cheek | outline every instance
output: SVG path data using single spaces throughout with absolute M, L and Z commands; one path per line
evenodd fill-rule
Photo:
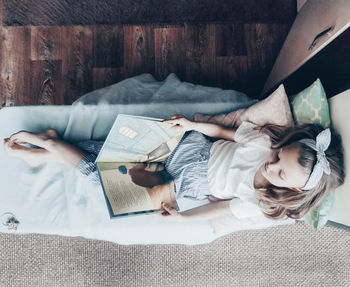
M 274 173 L 269 173 L 271 174 L 266 174 L 265 178 L 271 183 L 269 184 L 275 185 L 273 186 L 281 187 L 286 186 L 286 184 L 279 176 Z
M 271 182 L 272 184 L 280 186 L 282 182 L 280 178 L 274 175 L 271 175 L 270 180 L 271 178 Z
M 308 177 L 304 174 L 303 174 L 298 177 L 299 178 L 294 181 L 295 187 L 300 188 L 304 187 L 308 180 Z
M 276 176 L 272 173 L 266 172 L 263 168 L 262 173 L 262 174 L 266 179 L 267 180 L 272 184 L 274 185 L 279 183 L 278 178 L 276 178 Z

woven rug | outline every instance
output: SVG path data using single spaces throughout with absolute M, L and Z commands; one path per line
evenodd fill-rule
M 14 0 L 3 0 L 3 24 L 8 26 L 19 25 L 51 25 L 55 26 L 70 25 L 118 24 L 174 24 L 188 22 L 194 23 L 199 22 L 231 22 L 235 23 L 240 22 L 247 23 L 251 22 L 260 23 L 280 22 L 293 21 L 296 14 L 296 0 L 285 0 L 281 1 L 271 0 L 171 0 L 116 0 L 112 1 L 108 0 L 49 0 L 26 0 L 22 1 Z
M 97 241 L 80 238 L 68 238 L 56 236 L 0 234 L 0 286 L 32 286 L 39 287 L 62 286 L 119 286 L 169 286 L 173 287 L 182 286 L 266 286 L 270 287 L 301 286 L 313 286 L 348 287 L 350 282 L 350 232 L 338 228 L 327 226 L 318 231 L 313 230 L 301 222 L 291 226 L 281 226 L 263 230 L 236 232 L 221 238 L 209 244 L 193 246 L 173 245 L 141 245 L 125 246 L 102 241 Z

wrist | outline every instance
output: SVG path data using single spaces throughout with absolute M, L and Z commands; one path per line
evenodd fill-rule
M 192 123 L 190 123 L 188 131 L 194 130 L 195 132 L 197 129 L 198 123 L 193 121 L 190 122 Z

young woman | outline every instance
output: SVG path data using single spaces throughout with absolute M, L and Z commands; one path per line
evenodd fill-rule
M 225 215 L 235 215 L 238 219 L 263 213 L 267 218 L 274 219 L 292 218 L 299 219 L 320 203 L 338 186 L 344 182 L 344 166 L 343 151 L 340 137 L 329 129 L 323 130 L 320 126 L 308 124 L 289 128 L 271 125 L 260 127 L 244 121 L 236 130 L 209 123 L 192 122 L 179 114 L 164 122 L 172 124 L 174 129 L 185 131 L 185 135 L 176 148 L 164 163 L 167 174 L 172 181 L 164 183 L 164 173 L 156 173 L 147 171 L 144 166 L 135 170 L 128 170 L 135 183 L 145 176 L 154 181 L 154 186 L 165 184 L 174 184 L 176 198 L 189 197 L 196 199 L 209 199 L 210 203 L 184 212 L 180 212 L 163 203 L 164 212 L 159 216 L 170 221 L 189 221 L 206 220 Z M 10 155 L 19 157 L 34 166 L 47 162 L 55 162 L 67 164 L 90 178 L 92 182 L 100 185 L 94 161 L 103 143 L 91 141 L 74 146 L 60 139 L 55 131 L 51 129 L 39 134 L 21 131 L 4 140 L 5 151 Z M 28 143 L 41 147 L 38 149 L 24 147 L 20 143 Z M 211 138 L 220 139 L 213 142 Z

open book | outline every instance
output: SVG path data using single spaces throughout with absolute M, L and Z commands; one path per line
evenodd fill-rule
M 171 129 L 172 124 L 164 123 L 161 119 L 119 114 L 116 119 L 102 148 L 96 160 L 100 178 L 109 212 L 111 218 L 115 217 L 157 212 L 162 212 L 161 206 L 161 202 L 165 202 L 176 209 L 179 209 L 175 199 L 173 182 L 166 184 L 165 179 L 162 183 L 162 171 L 164 167 L 163 163 L 175 148 L 181 139 L 184 133 Z

